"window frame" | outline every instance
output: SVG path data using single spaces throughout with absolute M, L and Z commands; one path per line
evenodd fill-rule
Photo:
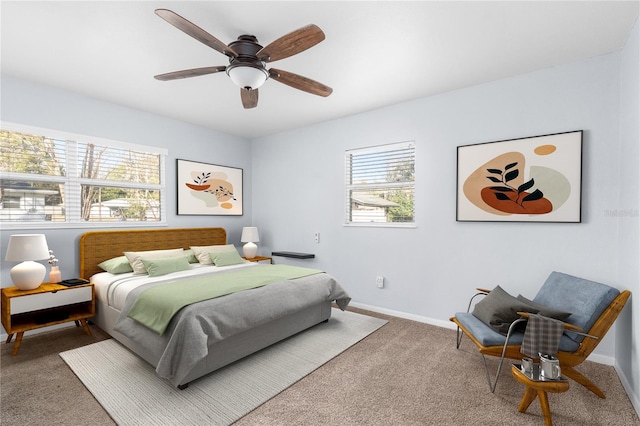
M 68 200 L 80 200 L 79 194 L 83 185 L 90 183 L 94 185 L 112 186 L 116 184 L 123 187 L 146 188 L 159 191 L 159 197 L 160 221 L 128 221 L 118 222 L 82 221 L 80 215 L 81 206 L 65 206 L 66 212 L 65 222 L 43 221 L 14 222 L 8 221 L 0 221 L 3 230 L 36 229 L 57 229 L 86 228 L 90 229 L 109 228 L 132 228 L 164 227 L 168 226 L 167 217 L 166 160 L 168 150 L 163 148 L 120 141 L 35 126 L 25 125 L 1 120 L 0 125 L 1 130 L 42 136 L 66 142 L 65 147 L 67 176 L 45 175 L 16 172 L 0 171 L 0 180 L 19 180 L 35 182 L 60 183 L 65 184 L 65 191 L 71 195 Z M 88 143 L 111 148 L 136 151 L 159 155 L 159 184 L 132 184 L 125 182 L 119 182 L 80 178 L 77 166 L 77 154 L 75 149 L 78 143 Z
M 367 227 L 380 228 L 384 227 L 399 228 L 416 228 L 415 193 L 416 144 L 414 140 L 409 141 L 395 142 L 365 147 L 349 149 L 345 150 L 345 197 L 343 226 L 348 227 Z M 411 188 L 413 195 L 413 221 L 409 222 L 352 222 L 351 205 L 352 200 L 351 191 L 359 189 L 371 189 L 375 190 L 390 189 L 402 189 L 407 187 Z M 351 182 L 352 171 L 350 158 L 353 153 L 364 154 L 368 152 L 383 152 L 405 147 L 412 147 L 413 151 L 411 155 L 413 161 L 414 173 L 414 181 L 391 182 L 364 184 L 355 184 Z

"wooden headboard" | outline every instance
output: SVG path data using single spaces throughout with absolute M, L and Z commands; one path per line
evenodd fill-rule
M 191 246 L 226 245 L 226 230 L 222 228 L 178 228 L 164 229 L 92 231 L 84 233 L 80 238 L 79 245 L 80 267 L 80 277 L 87 279 L 99 272 L 104 272 L 97 265 L 102 262 L 115 257 L 122 256 L 124 251 L 141 251 L 182 248 L 187 249 Z

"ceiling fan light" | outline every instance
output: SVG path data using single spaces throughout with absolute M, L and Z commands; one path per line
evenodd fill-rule
M 241 88 L 257 89 L 267 80 L 268 74 L 265 69 L 250 65 L 232 65 L 227 67 L 226 72 L 234 83 Z

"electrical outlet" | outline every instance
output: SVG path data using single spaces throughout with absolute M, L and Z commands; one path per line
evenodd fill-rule
M 320 234 L 321 233 L 317 232 L 315 234 L 315 242 L 318 243 L 320 242 Z
M 378 288 L 384 288 L 384 277 L 382 276 L 377 276 L 376 279 L 376 283 Z

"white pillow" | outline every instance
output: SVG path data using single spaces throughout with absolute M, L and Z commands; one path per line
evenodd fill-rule
M 214 264 L 209 253 L 218 253 L 223 252 L 236 251 L 235 245 L 231 244 L 225 245 L 199 246 L 191 246 L 190 248 L 194 253 L 200 264 L 209 265 Z
M 184 250 L 181 248 L 177 249 L 145 251 L 135 252 L 123 252 L 132 267 L 134 274 L 144 274 L 148 273 L 141 259 L 143 258 L 148 259 L 154 259 L 178 257 L 184 256 Z

